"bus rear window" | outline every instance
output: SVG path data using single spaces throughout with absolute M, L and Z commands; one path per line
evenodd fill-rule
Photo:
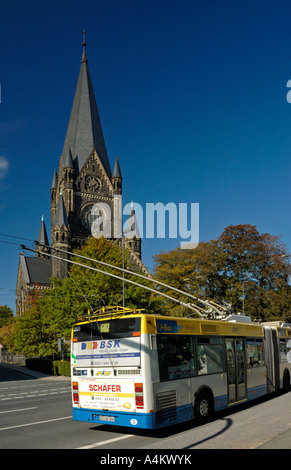
M 141 317 L 135 318 L 122 318 L 109 320 L 90 322 L 73 326 L 73 342 L 106 339 L 125 338 L 123 337 L 140 336 Z

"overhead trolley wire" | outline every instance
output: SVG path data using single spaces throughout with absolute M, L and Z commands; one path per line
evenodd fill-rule
M 211 301 L 205 301 L 183 291 L 156 280 L 132 271 L 94 259 L 83 256 L 76 253 L 69 252 L 61 249 L 55 248 L 35 242 L 38 246 L 45 247 L 58 252 L 66 254 L 71 256 L 78 257 L 100 264 L 104 266 L 119 270 L 129 275 L 133 275 L 154 283 L 176 292 L 200 302 L 206 307 L 216 314 L 220 314 L 225 313 L 225 308 L 217 304 L 213 305 Z M 92 267 L 67 259 L 54 255 L 51 253 L 43 253 L 45 256 L 61 260 L 70 264 L 74 264 L 112 277 L 119 280 L 123 280 L 126 282 L 143 288 L 177 303 L 190 309 L 203 318 L 206 313 L 210 313 L 199 307 L 190 303 L 186 303 L 167 294 L 159 290 L 154 289 L 126 278 L 118 276 L 115 274 Z M 21 244 L 21 248 L 36 253 L 36 251 Z
M 164 293 L 156 290 L 149 287 L 128 279 L 124 279 L 125 282 L 141 287 L 154 293 L 157 295 L 160 295 L 188 308 L 194 311 L 199 315 L 202 316 L 201 313 L 190 304 L 187 304 Z M 119 280 L 124 280 L 119 276 L 115 275 L 115 274 L 100 270 L 100 269 L 89 266 L 67 259 L 62 258 L 56 255 L 43 253 L 45 255 L 52 258 L 61 260 L 66 262 L 72 264 L 101 273 L 101 274 L 105 274 Z M 21 244 L 21 248 L 25 250 L 31 251 L 36 253 L 36 251 Z M 119 268 L 113 265 L 110 266 L 113 268 Z M 131 273 L 134 274 L 136 273 Z
M 95 263 L 122 271 L 124 273 L 142 278 L 155 284 L 166 288 L 176 292 L 185 296 L 201 303 L 205 306 L 204 307 L 210 308 L 220 315 L 226 311 L 226 309 L 220 305 L 210 300 L 203 300 L 191 294 L 157 280 L 129 270 L 113 265 L 106 263 L 102 261 L 86 257 L 82 255 L 58 248 L 54 248 L 35 242 L 39 246 L 52 249 L 61 253 L 67 254 L 67 255 L 79 257 Z M 161 291 L 157 291 L 155 292 L 161 294 Z M 200 311 L 195 312 L 200 314 Z M 200 310 L 202 308 L 196 307 Z

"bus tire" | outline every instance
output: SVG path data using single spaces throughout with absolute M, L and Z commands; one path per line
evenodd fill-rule
M 288 370 L 287 369 L 284 371 L 283 380 L 283 390 L 284 392 L 288 392 L 290 389 L 290 374 Z
M 204 424 L 210 421 L 213 415 L 214 406 L 213 401 L 213 397 L 211 392 L 207 390 L 202 390 L 197 396 L 194 403 L 194 419 L 197 423 L 198 424 Z

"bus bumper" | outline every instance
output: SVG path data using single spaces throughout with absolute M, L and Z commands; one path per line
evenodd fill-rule
M 127 412 L 117 412 L 111 411 L 93 410 L 81 408 L 73 408 L 72 415 L 73 420 L 102 424 L 109 424 L 119 426 L 123 426 L 135 428 L 150 429 L 157 429 L 173 425 L 193 419 L 193 406 L 190 404 L 175 408 L 169 408 L 162 411 L 147 413 L 138 412 L 133 413 Z
M 111 412 L 104 412 L 101 410 L 96 410 L 94 411 L 86 409 L 81 409 L 75 408 L 72 412 L 72 416 L 73 420 L 77 421 L 81 421 L 99 424 L 109 424 L 117 426 L 123 426 L 137 428 L 149 429 L 153 429 L 155 425 L 154 413 L 139 413 L 117 412 L 119 413 Z

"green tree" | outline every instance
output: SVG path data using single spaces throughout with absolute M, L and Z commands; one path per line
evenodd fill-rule
M 13 318 L 13 312 L 11 308 L 10 308 L 6 305 L 0 305 L 0 328 L 3 326 L 8 324 Z
M 255 226 L 249 225 L 228 226 L 219 238 L 219 247 L 225 258 L 224 268 L 221 273 L 225 280 L 226 286 L 225 293 L 226 299 L 230 301 L 236 310 L 243 310 L 254 318 L 265 320 L 280 318 L 287 320 L 290 316 L 290 287 L 288 283 L 291 272 L 289 257 L 285 246 L 278 237 L 265 233 L 260 234 Z
M 0 342 L 4 348 L 9 349 L 9 348 L 11 344 L 11 340 L 13 333 L 15 319 L 13 315 L 13 311 L 6 305 L 1 305 L 0 308 Z
M 25 314 L 17 319 L 14 326 L 12 338 L 13 342 L 13 352 L 26 355 L 27 357 L 40 356 L 46 351 L 46 344 L 48 339 L 44 333 L 42 312 L 40 307 L 41 295 L 41 291 L 36 290 L 27 297 Z
M 17 319 L 13 340 L 16 352 L 22 352 L 28 356 L 44 356 L 58 353 L 58 338 L 65 338 L 65 346 L 68 350 L 72 325 L 83 318 L 88 311 L 93 312 L 103 305 L 122 305 L 123 291 L 122 275 L 120 271 L 114 268 L 101 266 L 93 261 L 80 258 L 77 254 L 112 265 L 122 267 L 123 259 L 121 247 L 103 238 L 97 239 L 91 238 L 82 249 L 75 252 L 72 261 L 85 266 L 70 264 L 69 276 L 63 280 L 52 278 L 52 289 L 47 290 L 37 296 L 30 298 L 26 312 L 21 318 Z M 149 291 L 137 286 L 125 283 L 125 306 L 132 308 L 146 308 L 148 312 L 160 311 L 163 305 L 160 299 Z M 149 281 L 138 278 L 134 275 L 126 273 L 125 277 L 145 286 L 153 287 Z M 89 267 L 117 275 L 119 280 L 100 272 L 88 269 Z M 126 266 L 126 252 L 125 254 L 125 268 Z
M 266 233 L 260 234 L 254 225 L 227 226 L 218 239 L 200 243 L 196 249 L 190 250 L 183 250 L 179 248 L 167 253 L 160 253 L 155 258 L 155 278 L 194 295 L 201 299 L 208 299 L 221 303 L 226 301 L 232 305 L 234 311 L 244 312 L 254 318 L 258 318 L 262 320 L 281 319 L 286 321 L 290 320 L 290 286 L 288 282 L 291 271 L 289 259 L 286 248 L 279 238 Z M 168 303 L 169 310 L 173 308 L 174 304 Z M 174 296 L 178 294 L 170 293 Z

